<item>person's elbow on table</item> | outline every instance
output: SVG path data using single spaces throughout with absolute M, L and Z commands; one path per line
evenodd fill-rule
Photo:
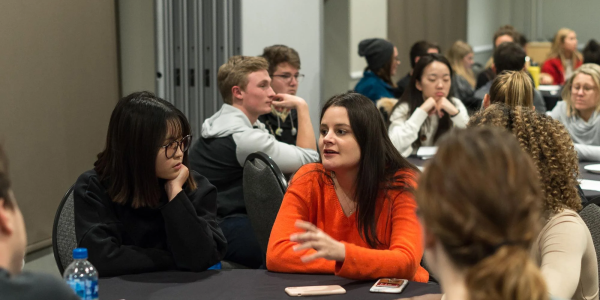
M 276 249 L 279 247 L 269 245 L 267 250 L 266 259 L 266 266 L 267 270 L 275 272 L 286 272 L 285 264 L 282 263 L 282 259 L 280 258 L 279 251 Z

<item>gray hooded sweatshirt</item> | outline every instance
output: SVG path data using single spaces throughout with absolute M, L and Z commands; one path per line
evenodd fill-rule
M 242 111 L 228 104 L 223 104 L 222 108 L 203 123 L 201 137 L 190 150 L 190 164 L 191 168 L 204 176 L 216 187 L 218 192 L 217 201 L 218 205 L 217 214 L 220 219 L 230 215 L 239 214 L 246 214 L 243 196 L 243 166 L 247 156 L 252 153 L 259 151 L 263 152 L 270 156 L 284 174 L 293 173 L 305 164 L 318 161 L 319 157 L 317 151 L 303 148 L 277 141 L 265 128 L 264 124 L 257 120 L 253 125 Z

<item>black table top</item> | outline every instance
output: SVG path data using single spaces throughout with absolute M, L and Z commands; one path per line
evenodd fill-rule
M 211 270 L 198 273 L 182 272 L 162 272 L 120 276 L 111 278 L 102 278 L 99 282 L 99 295 L 101 300 L 126 300 L 147 299 L 151 300 L 170 299 L 284 299 L 292 298 L 284 292 L 285 287 L 324 285 L 340 285 L 346 289 L 346 294 L 309 297 L 301 297 L 305 299 L 320 299 L 324 300 L 345 299 L 394 299 L 434 293 L 440 293 L 440 285 L 410 282 L 401 294 L 370 293 L 369 290 L 375 281 L 357 281 L 346 279 L 331 275 L 295 274 L 277 273 L 261 270 L 233 269 L 235 270 Z
M 591 180 L 600 181 L 600 174 L 596 174 L 588 171 L 584 169 L 584 166 L 592 164 L 600 164 L 600 162 L 580 162 L 579 165 L 580 174 L 579 177 L 581 179 L 586 179 Z M 425 164 L 426 160 L 423 160 L 417 157 L 412 156 L 407 158 L 408 161 L 417 166 L 421 167 Z M 600 192 L 596 191 L 587 190 L 583 190 L 586 197 L 590 200 L 596 197 L 600 196 Z
M 600 181 L 600 174 L 593 173 L 586 170 L 583 168 L 587 165 L 596 164 L 600 164 L 600 162 L 580 162 L 579 165 L 580 172 L 580 176 L 578 176 L 582 179 L 586 179 L 591 180 Z M 583 190 L 586 197 L 590 200 L 596 197 L 600 197 L 600 192 L 598 191 Z

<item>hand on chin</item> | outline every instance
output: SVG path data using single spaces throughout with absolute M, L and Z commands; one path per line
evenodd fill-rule
M 442 118 L 445 114 L 445 110 L 444 112 L 443 107 L 444 97 L 442 96 L 443 97 L 438 97 L 434 98 L 436 102 L 436 105 L 434 110 L 432 111 L 437 114 L 439 118 Z
M 179 175 L 181 171 L 182 170 L 175 170 L 167 180 L 172 180 L 176 179 Z

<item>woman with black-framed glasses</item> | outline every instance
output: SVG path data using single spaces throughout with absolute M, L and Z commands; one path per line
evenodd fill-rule
M 188 149 L 192 139 L 190 126 L 184 114 L 169 103 L 148 92 L 138 92 L 125 97 L 119 101 L 111 116 L 105 150 L 100 153 L 93 169 L 82 174 L 75 184 L 73 193 L 77 246 L 87 248 L 90 260 L 98 270 L 101 277 L 166 270 L 202 271 L 220 261 L 225 254 L 226 241 L 216 221 L 216 188 L 204 177 L 193 171 L 188 170 Z

